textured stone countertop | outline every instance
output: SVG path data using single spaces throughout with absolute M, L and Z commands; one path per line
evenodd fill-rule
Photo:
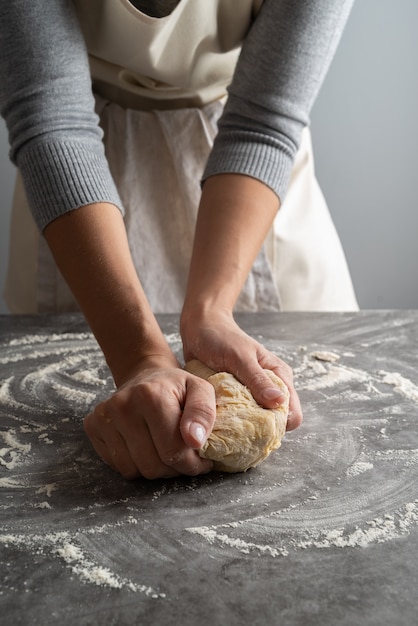
M 260 468 L 236 475 L 219 474 L 163 481 L 124 481 L 96 457 L 82 430 L 82 418 L 98 400 L 112 392 L 112 382 L 101 353 L 80 316 L 0 317 L 0 621 L 4 626 L 24 624 L 177 625 L 348 625 L 406 625 L 417 624 L 418 584 L 418 311 L 384 311 L 349 314 L 296 313 L 237 315 L 242 327 L 293 366 L 305 416 L 303 426 L 286 436 L 281 446 Z M 160 316 L 160 324 L 175 352 L 182 358 L 176 317 Z

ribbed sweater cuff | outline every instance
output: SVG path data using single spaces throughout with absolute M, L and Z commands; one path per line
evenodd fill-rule
M 279 141 L 261 134 L 242 131 L 224 131 L 221 135 L 217 136 L 213 149 L 209 157 L 203 176 L 202 181 L 213 175 L 224 173 L 238 173 L 250 176 L 259 180 L 271 188 L 283 202 L 288 186 L 292 169 L 294 156 L 286 146 L 278 145 Z
M 18 156 L 17 164 L 22 174 L 28 201 L 36 223 L 41 231 L 54 219 L 74 209 L 96 202 L 106 202 L 116 205 L 122 211 L 122 204 L 105 158 L 103 145 L 99 142 L 88 144 L 78 140 L 55 140 L 53 141 L 33 141 L 21 149 Z

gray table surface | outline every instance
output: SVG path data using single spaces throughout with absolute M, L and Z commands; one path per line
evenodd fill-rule
M 287 434 L 281 448 L 257 469 L 238 475 L 217 474 L 166 481 L 125 481 L 97 459 L 82 431 L 81 419 L 97 401 L 112 391 L 112 382 L 100 352 L 80 316 L 0 317 L 0 623 L 5 624 L 58 624 L 307 625 L 409 625 L 418 623 L 418 311 L 390 311 L 349 314 L 291 313 L 237 316 L 243 327 L 293 366 L 306 420 L 297 431 Z M 162 315 L 159 322 L 175 352 L 182 357 L 176 318 Z

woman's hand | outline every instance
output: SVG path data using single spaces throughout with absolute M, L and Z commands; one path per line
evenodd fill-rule
M 266 408 L 273 408 L 281 403 L 281 395 L 263 370 L 270 369 L 284 381 L 290 391 L 290 412 L 287 426 L 289 430 L 298 427 L 302 420 L 301 406 L 293 384 L 293 376 L 290 367 L 239 328 L 233 318 L 232 312 L 242 287 L 279 208 L 279 199 L 271 189 L 256 179 L 241 174 L 219 174 L 208 178 L 204 184 L 197 222 L 186 296 L 180 322 L 185 361 L 195 358 L 215 370 L 229 372 L 250 389 L 256 401 Z
M 211 431 L 215 417 L 215 401 L 213 388 L 209 383 L 181 370 L 160 329 L 144 293 L 131 258 L 125 227 L 120 211 L 114 205 L 99 203 L 75 210 L 52 222 L 45 230 L 45 236 L 62 273 L 73 292 L 102 349 L 118 389 L 110 398 L 100 404 L 85 420 L 85 429 L 99 455 L 111 466 L 127 478 L 143 477 L 154 478 L 209 472 L 211 463 L 199 457 L 198 451 Z
M 140 476 L 150 479 L 174 477 L 181 475 L 196 475 L 209 472 L 212 468 L 212 462 L 200 458 L 198 451 L 211 432 L 216 415 L 214 388 L 209 383 L 186 372 L 166 358 L 157 357 L 141 364 L 141 370 L 120 387 L 111 397 L 98 405 L 92 413 L 85 418 L 85 430 L 99 456 L 109 465 L 129 480 Z
M 297 428 L 303 420 L 300 401 L 293 385 L 293 376 L 291 368 L 284 362 L 248 335 L 236 324 L 231 313 L 227 311 L 216 311 L 211 311 L 194 319 L 183 312 L 181 323 L 181 333 L 183 341 L 184 355 L 186 361 L 195 358 L 217 371 L 226 371 L 231 373 L 241 382 L 249 388 L 256 401 L 266 408 L 273 408 L 279 405 L 283 398 L 279 390 L 272 386 L 270 379 L 263 370 L 270 369 L 286 383 L 290 393 L 290 408 L 287 429 L 291 430 Z

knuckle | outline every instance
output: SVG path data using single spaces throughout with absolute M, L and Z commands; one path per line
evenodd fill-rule
M 136 469 L 123 469 L 119 471 L 121 472 L 120 473 L 125 480 L 133 480 L 139 477 L 140 476 L 140 472 Z
M 292 367 L 287 364 L 288 363 L 283 363 L 283 369 L 289 379 L 293 380 L 293 371 Z
M 89 438 L 93 437 L 95 431 L 92 414 L 91 414 L 87 416 L 86 416 L 83 421 L 83 427 L 85 432 Z
M 212 405 L 214 406 L 204 403 L 200 403 L 200 404 L 193 408 L 193 414 L 195 419 L 201 424 L 206 427 L 211 425 L 215 421 L 216 415 L 216 404 Z
M 264 372 L 253 372 L 249 377 L 247 382 L 247 386 L 255 389 L 264 387 L 266 383 L 266 376 Z
M 141 467 L 140 473 L 139 471 L 138 473 L 138 477 L 139 475 L 148 480 L 155 480 L 161 477 L 162 475 L 160 470 L 155 466 L 144 466 L 146 467 Z
M 287 430 L 295 430 L 299 427 L 300 427 L 303 421 L 303 416 L 301 412 L 290 411 L 288 418 L 287 426 Z
M 130 410 L 131 400 L 129 394 L 123 391 L 113 394 L 107 401 L 107 410 L 112 412 L 118 415 L 123 415 Z
M 161 462 L 165 465 L 169 467 L 173 467 L 177 466 L 183 462 L 184 458 L 184 454 L 182 451 L 170 449 L 168 449 L 161 452 L 160 455 Z
M 185 474 L 189 476 L 196 476 L 202 473 L 202 469 L 199 463 L 195 462 L 196 463 L 192 463 L 189 465 Z

